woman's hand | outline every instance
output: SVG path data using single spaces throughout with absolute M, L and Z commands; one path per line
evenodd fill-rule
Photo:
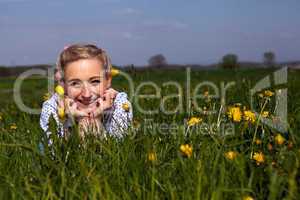
M 115 98 L 118 92 L 115 90 L 111 88 L 109 89 L 108 89 L 104 92 L 104 96 L 101 98 L 100 98 L 97 100 L 95 106 L 97 107 L 93 110 L 92 115 L 93 117 L 97 117 L 104 113 L 104 111 L 111 108 L 113 104 Z
M 94 108 L 79 109 L 77 103 L 72 99 L 66 96 L 62 99 L 59 99 L 58 102 L 58 111 L 59 113 L 61 109 L 66 115 L 67 115 L 71 117 L 76 119 L 77 120 L 84 117 L 88 117 L 91 116 L 93 109 Z

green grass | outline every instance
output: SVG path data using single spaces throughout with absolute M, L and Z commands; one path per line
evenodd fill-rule
M 14 83 L 13 79 L 0 79 L 0 110 L 2 118 L 0 125 L 0 199 L 184 199 L 240 199 L 248 195 L 256 199 L 299 199 L 300 171 L 299 133 L 300 113 L 300 83 L 298 71 L 289 71 L 288 78 L 288 114 L 289 127 L 288 132 L 282 134 L 285 138 L 285 143 L 281 145 L 275 144 L 274 139 L 277 132 L 271 128 L 261 124 L 249 124 L 245 122 L 234 123 L 235 135 L 223 137 L 211 125 L 218 120 L 218 115 L 204 115 L 193 109 L 189 112 L 185 105 L 183 113 L 167 115 L 160 111 L 156 114 L 141 114 L 134 103 L 134 125 L 123 140 L 118 140 L 111 138 L 104 140 L 88 137 L 83 143 L 78 139 L 75 129 L 69 141 L 54 137 L 54 144 L 50 149 L 45 144 L 45 152 L 41 153 L 38 146 L 44 136 L 38 124 L 40 116 L 27 114 L 19 111 L 13 100 L 12 88 Z M 220 87 L 220 83 L 234 81 L 238 84 L 227 92 L 226 105 L 241 103 L 249 108 L 250 99 L 248 91 L 259 80 L 273 71 L 268 69 L 258 70 L 241 70 L 191 71 L 191 92 L 193 92 L 197 83 L 205 81 L 212 81 Z M 181 70 L 167 71 L 152 70 L 132 73 L 135 86 L 144 81 L 152 81 L 158 84 L 162 89 L 162 97 L 178 91 L 173 87 L 162 86 L 165 81 L 170 80 L 179 82 L 186 92 L 186 84 L 185 71 Z M 22 96 L 26 106 L 41 107 L 43 95 L 46 91 L 47 81 L 42 79 L 28 79 L 22 86 Z M 188 130 L 184 120 L 194 116 L 200 116 L 209 126 L 204 135 L 191 127 Z M 128 85 L 125 79 L 121 77 L 115 77 L 113 83 L 114 88 L 128 92 Z M 138 101 L 144 109 L 156 109 L 159 105 L 159 99 Z M 218 98 L 210 101 L 198 100 L 199 105 L 208 109 L 221 106 Z M 262 151 L 265 156 L 265 162 L 259 165 L 251 158 L 252 149 L 255 152 Z M 194 149 L 191 157 L 185 156 L 180 150 L 180 144 L 190 144 Z M 178 129 L 158 128 L 157 123 L 176 124 Z M 228 159 L 223 155 L 229 151 L 236 151 L 239 155 L 233 160 Z M 167 101 L 166 106 L 173 109 L 178 99 L 174 98 Z M 257 137 L 262 140 L 262 144 L 251 144 L 256 130 Z M 274 105 L 273 97 L 266 108 L 272 113 Z M 155 152 L 156 161 L 147 160 L 150 152 Z M 141 93 L 153 93 L 153 88 L 145 87 Z M 225 113 L 221 113 L 221 117 L 226 122 L 230 122 Z M 16 130 L 10 128 L 13 123 L 17 126 Z M 183 106 L 188 100 L 183 96 Z M 272 150 L 268 150 L 268 144 L 272 144 Z M 143 120 L 154 119 L 150 123 Z

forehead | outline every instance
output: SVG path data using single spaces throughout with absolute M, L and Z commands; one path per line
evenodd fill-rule
M 65 67 L 64 74 L 66 80 L 77 78 L 75 79 L 89 79 L 90 77 L 97 76 L 101 76 L 104 68 L 102 63 L 99 60 L 95 59 L 81 59 L 70 63 Z

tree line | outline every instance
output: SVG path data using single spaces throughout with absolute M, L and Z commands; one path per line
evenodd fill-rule
M 218 65 L 219 67 L 227 69 L 232 69 L 239 68 L 240 66 L 239 60 L 237 55 L 235 54 L 230 53 L 225 55 L 224 55 Z M 163 54 L 157 54 L 153 56 L 148 60 L 148 65 L 152 67 L 163 67 L 168 65 L 168 64 L 167 60 Z M 267 67 L 276 67 L 276 57 L 275 53 L 271 51 L 268 51 L 263 54 L 263 59 L 262 61 L 264 66 Z

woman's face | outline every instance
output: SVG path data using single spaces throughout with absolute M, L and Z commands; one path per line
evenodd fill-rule
M 98 99 L 98 98 L 103 96 L 105 90 L 110 87 L 111 81 L 111 76 L 107 79 L 105 75 L 103 64 L 99 60 L 95 59 L 82 59 L 68 64 L 65 68 L 64 73 L 65 87 L 66 95 L 77 103 L 79 107 L 83 108 L 87 107 Z

